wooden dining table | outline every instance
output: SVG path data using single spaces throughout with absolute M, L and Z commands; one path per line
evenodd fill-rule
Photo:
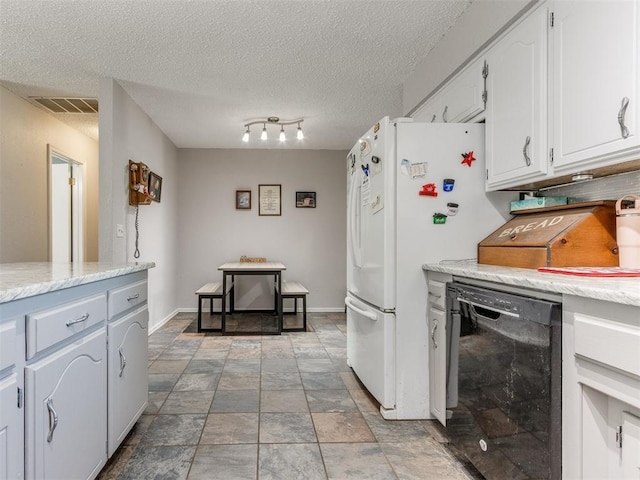
M 277 318 L 277 331 L 266 331 L 262 330 L 258 331 L 227 332 L 226 323 L 226 318 L 227 314 L 226 307 L 226 299 L 227 295 L 222 295 L 221 330 L 222 334 L 226 335 L 239 333 L 246 334 L 281 334 L 283 327 L 283 306 L 281 294 L 282 280 L 282 271 L 286 270 L 286 266 L 280 262 L 227 262 L 217 268 L 223 273 L 223 284 L 222 291 L 227 293 L 227 286 L 229 281 L 231 281 L 231 286 L 229 291 L 230 301 L 230 309 L 229 314 L 233 314 L 235 310 L 235 277 L 238 275 L 254 275 L 273 276 L 274 284 L 274 308 L 273 312 Z

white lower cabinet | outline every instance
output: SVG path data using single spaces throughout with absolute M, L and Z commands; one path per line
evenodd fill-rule
M 0 480 L 13 480 L 23 478 L 23 464 L 22 462 L 24 453 L 23 430 L 23 417 L 18 387 L 18 376 L 14 373 L 0 381 L 0 404 L 2 407 L 0 410 Z
M 147 354 L 148 318 L 148 310 L 145 306 L 108 325 L 109 348 L 108 377 L 109 390 L 108 397 L 108 456 L 112 455 L 145 409 L 148 402 L 148 377 L 147 372 L 148 358 Z
M 25 422 L 26 432 L 26 468 L 27 478 L 40 479 L 80 479 L 95 478 L 108 459 L 105 446 L 107 419 L 107 382 L 106 333 L 103 327 L 98 330 L 49 355 L 25 368 L 26 398 L 27 405 Z

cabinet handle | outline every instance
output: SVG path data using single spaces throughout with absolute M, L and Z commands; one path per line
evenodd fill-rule
M 126 366 L 126 358 L 124 354 L 123 353 L 121 348 L 119 348 L 120 366 L 119 378 L 120 377 L 122 377 L 124 369 Z
M 52 440 L 54 432 L 58 424 L 58 417 L 57 413 L 54 408 L 52 398 L 49 398 L 46 403 L 48 411 L 49 417 L 49 431 L 47 437 L 47 441 L 49 444 Z
M 140 294 L 138 293 L 130 297 L 127 297 L 127 301 L 131 301 L 139 298 Z
M 436 114 L 433 114 L 433 116 L 431 120 L 431 123 L 434 123 L 435 122 L 437 117 Z
M 448 106 L 445 106 L 444 111 L 443 109 L 442 119 L 443 117 L 443 122 L 447 123 L 448 121 L 447 117 L 448 111 Z
M 435 335 L 438 325 L 437 320 L 434 320 L 434 325 L 432 329 L 431 336 L 432 342 L 434 346 L 434 348 L 439 348 L 435 339 Z
M 85 321 L 89 318 L 90 314 L 88 313 L 86 313 L 86 314 L 74 320 L 70 320 L 66 322 L 66 326 L 68 326 L 68 327 L 75 324 L 84 322 Z
M 618 121 L 620 126 L 622 139 L 626 139 L 629 135 L 629 131 L 627 127 L 624 122 L 627 106 L 628 108 L 629 101 L 628 97 L 624 97 L 621 103 L 621 107 L 618 114 Z
M 528 149 L 530 144 L 531 139 L 530 136 L 527 136 L 525 142 L 523 149 L 523 154 L 525 161 L 526 165 L 529 166 L 531 165 L 531 160 L 528 153 Z

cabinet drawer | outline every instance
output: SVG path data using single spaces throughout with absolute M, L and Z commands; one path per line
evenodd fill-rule
M 17 343 L 16 322 L 13 320 L 0 325 L 0 372 L 5 369 L 15 364 L 17 351 L 16 347 Z
M 428 300 L 430 304 L 437 306 L 443 310 L 445 309 L 446 305 L 446 283 L 437 280 L 429 279 L 428 282 Z
M 109 318 L 110 320 L 130 309 L 139 305 L 146 303 L 147 299 L 147 281 L 141 281 L 136 283 L 130 284 L 120 288 L 109 290 L 108 295 L 108 304 Z
M 640 349 L 640 328 L 631 325 L 614 322 L 604 319 L 576 313 L 574 329 L 575 333 L 575 353 L 582 356 L 640 377 L 640 357 L 638 353 Z
M 106 294 L 102 294 L 33 314 L 27 315 L 27 359 L 32 358 L 35 354 L 88 328 L 106 320 L 107 310 Z

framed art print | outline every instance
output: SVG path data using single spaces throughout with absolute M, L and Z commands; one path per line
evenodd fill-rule
M 296 192 L 296 208 L 316 208 L 316 192 Z
M 241 210 L 251 210 L 251 190 L 236 190 L 236 209 Z
M 277 184 L 270 185 L 262 184 L 259 187 L 259 216 L 281 216 L 281 185 Z

